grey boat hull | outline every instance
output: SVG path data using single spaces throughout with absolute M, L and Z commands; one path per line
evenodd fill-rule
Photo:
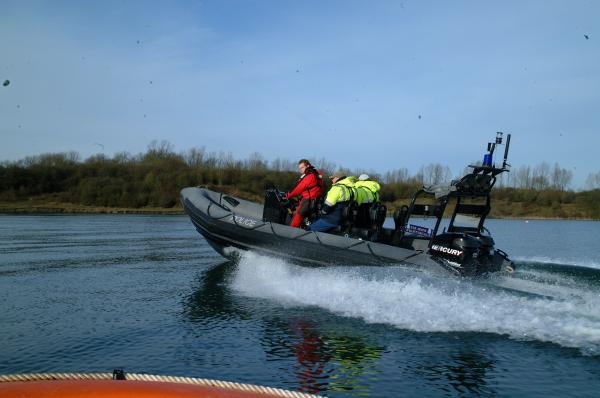
M 204 188 L 191 187 L 181 190 L 181 203 L 197 230 L 215 250 L 225 257 L 234 255 L 230 248 L 249 250 L 268 256 L 283 258 L 291 262 L 321 266 L 340 265 L 390 265 L 397 264 L 424 270 L 428 272 L 457 275 L 461 273 L 443 259 L 429 254 L 429 250 L 415 250 L 344 236 L 321 232 L 308 231 L 280 224 L 262 221 L 263 205 L 227 195 Z

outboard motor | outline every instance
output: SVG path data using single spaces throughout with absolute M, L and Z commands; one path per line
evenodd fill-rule
M 467 234 L 461 233 L 442 233 L 433 238 L 430 250 L 431 254 L 457 262 L 462 263 L 472 258 L 474 253 L 478 253 L 481 243 L 477 238 Z
M 482 236 L 477 236 L 476 238 L 480 243 L 479 256 L 482 257 L 488 257 L 493 256 L 494 252 L 494 246 L 495 242 L 491 236 L 481 235 Z
M 472 235 L 465 233 L 442 233 L 433 238 L 430 250 L 430 254 L 446 260 L 445 264 L 450 266 L 463 275 L 478 275 L 498 271 L 502 268 L 504 260 L 508 260 L 506 256 L 498 253 L 494 248 L 494 241 L 490 236 L 482 235 Z

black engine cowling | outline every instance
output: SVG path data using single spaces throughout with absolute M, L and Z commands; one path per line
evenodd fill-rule
M 488 236 L 476 236 L 463 233 L 443 233 L 433 238 L 430 250 L 430 254 L 445 259 L 456 269 L 460 269 L 460 272 L 465 274 L 478 273 L 489 271 L 489 269 L 492 264 L 495 253 L 494 248 L 494 242 L 492 238 Z

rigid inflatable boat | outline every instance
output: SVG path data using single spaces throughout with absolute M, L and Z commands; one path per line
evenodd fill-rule
M 410 203 L 394 211 L 394 228 L 383 227 L 387 210 L 380 202 L 367 209 L 367 221 L 357 222 L 356 212 L 351 209 L 346 211 L 344 223 L 330 232 L 315 232 L 285 225 L 286 213 L 277 191 L 267 190 L 264 204 L 249 201 L 202 187 L 188 187 L 181 190 L 181 202 L 196 229 L 217 252 L 228 258 L 236 253 L 234 249 L 251 250 L 264 255 L 282 257 L 291 262 L 326 266 L 333 265 L 380 265 L 401 264 L 435 273 L 474 276 L 501 271 L 511 271 L 515 268 L 505 252 L 494 247 L 494 240 L 484 226 L 484 222 L 491 209 L 490 193 L 496 181 L 497 175 L 508 170 L 507 161 L 510 133 L 507 138 L 503 164 L 497 167 L 491 163 L 495 146 L 502 143 L 502 133 L 497 133 L 496 142 L 488 144 L 488 150 L 481 165 L 468 166 L 473 170 L 461 178 L 448 184 L 424 187 L 415 193 Z

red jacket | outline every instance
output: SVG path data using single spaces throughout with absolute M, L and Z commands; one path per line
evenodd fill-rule
M 311 166 L 312 167 L 307 167 L 296 186 L 293 190 L 287 193 L 287 197 L 290 198 L 297 196 L 308 199 L 315 199 L 323 195 L 324 191 L 323 177 L 320 171 Z

